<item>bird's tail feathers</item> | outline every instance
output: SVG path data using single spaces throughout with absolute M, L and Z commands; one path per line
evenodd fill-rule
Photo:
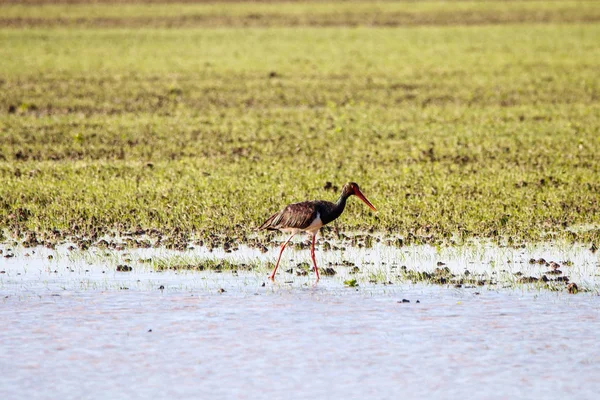
M 254 230 L 257 231 L 268 229 L 270 228 L 271 224 L 276 217 L 277 217 L 278 213 L 276 213 L 271 216 L 259 227 Z

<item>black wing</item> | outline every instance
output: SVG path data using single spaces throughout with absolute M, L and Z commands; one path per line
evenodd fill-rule
M 287 228 L 303 229 L 308 227 L 314 220 L 317 216 L 317 205 L 313 202 L 307 201 L 309 202 L 304 202 L 291 204 L 281 211 L 272 215 L 257 230 L 261 230 L 265 229 L 269 230 L 277 230 Z

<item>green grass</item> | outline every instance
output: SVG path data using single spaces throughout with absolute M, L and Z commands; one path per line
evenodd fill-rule
M 569 225 L 600 224 L 600 135 L 599 25 L 582 23 L 523 23 L 473 26 L 369 27 L 225 27 L 184 29 L 74 28 L 0 28 L 0 224 L 8 238 L 34 231 L 41 236 L 92 235 L 130 231 L 139 227 L 177 236 L 220 234 L 241 240 L 273 212 L 290 202 L 316 198 L 335 200 L 339 193 L 322 189 L 327 180 L 341 187 L 346 181 L 356 181 L 379 211 L 376 215 L 354 200 L 338 223 L 343 230 L 374 229 L 406 237 L 405 243 L 444 240 L 452 236 L 534 241 L 552 238 L 598 242 L 600 229 L 570 232 Z M 574 2 L 528 2 L 517 7 L 557 7 Z M 431 11 L 448 9 L 445 3 L 430 2 L 416 6 Z M 500 6 L 494 2 L 458 5 L 489 10 Z M 274 6 L 291 13 L 306 5 L 287 4 Z M 401 6 L 373 4 L 373 14 L 381 7 Z

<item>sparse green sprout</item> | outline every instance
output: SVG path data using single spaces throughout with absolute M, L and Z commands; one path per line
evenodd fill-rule
M 359 286 L 357 280 L 355 279 L 344 280 L 344 285 L 348 287 L 355 287 Z

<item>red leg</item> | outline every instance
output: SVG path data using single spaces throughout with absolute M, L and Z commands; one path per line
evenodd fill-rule
M 275 274 L 278 268 L 282 254 L 286 246 L 295 235 L 295 233 L 293 233 L 288 239 L 288 240 L 281 245 L 281 249 L 279 255 L 276 265 L 274 269 L 269 277 L 270 280 L 274 280 Z
M 314 234 L 313 237 L 311 249 L 311 257 L 313 262 L 315 274 L 316 274 L 316 281 L 320 280 L 319 279 L 319 274 L 317 264 L 315 258 L 315 252 L 314 248 L 316 239 L 316 234 Z

